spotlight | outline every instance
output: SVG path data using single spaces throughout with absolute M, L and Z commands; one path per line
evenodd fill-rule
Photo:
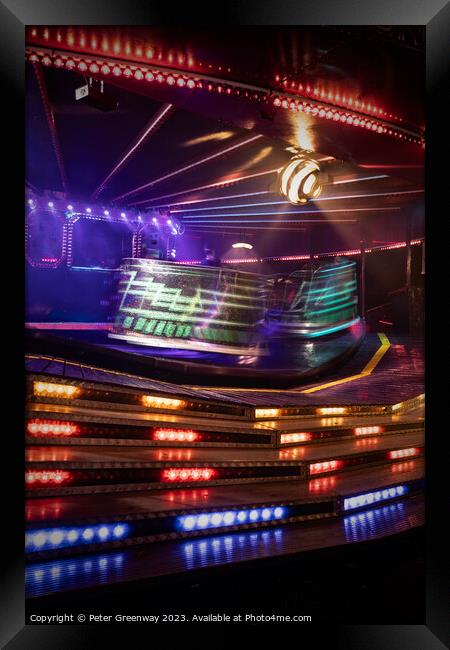
M 80 101 L 96 109 L 105 112 L 118 110 L 118 100 L 113 96 L 103 92 L 103 83 L 99 87 L 89 84 L 85 84 L 75 90 L 75 100 Z M 97 73 L 100 69 L 94 62 L 90 67 L 90 72 Z M 116 70 L 117 66 L 115 66 L 112 73 L 117 74 Z M 106 73 L 102 70 L 104 74 Z
M 245 249 L 252 250 L 253 248 L 254 247 L 250 244 L 242 242 L 236 242 L 238 243 L 234 243 L 232 246 L 233 249 Z
M 67 204 L 67 209 L 68 211 L 72 211 L 73 209 L 73 207 L 70 203 L 68 206 Z
M 126 218 L 126 213 L 122 212 L 121 211 L 121 215 L 119 215 L 123 218 Z
M 87 207 L 86 210 L 86 212 L 90 214 L 92 211 L 90 207 Z
M 320 195 L 322 188 L 320 180 L 320 167 L 317 161 L 304 155 L 300 155 L 293 158 L 285 167 L 280 170 L 278 177 L 279 193 L 293 204 L 306 203 L 309 198 L 316 198 Z
M 109 216 L 109 211 L 107 210 L 105 210 L 104 213 L 105 216 Z
M 50 201 L 49 203 L 48 201 L 48 206 L 49 208 L 53 208 L 54 207 L 54 203 Z

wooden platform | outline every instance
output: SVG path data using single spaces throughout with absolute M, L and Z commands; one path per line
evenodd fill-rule
M 270 529 L 246 531 L 222 534 L 194 540 L 180 540 L 161 542 L 146 546 L 132 547 L 109 552 L 30 563 L 25 569 L 25 582 L 27 598 L 39 600 L 49 596 L 53 602 L 62 602 L 65 594 L 91 595 L 95 592 L 105 595 L 127 584 L 129 590 L 138 585 L 145 585 L 152 591 L 159 588 L 162 580 L 170 580 L 172 584 L 203 578 L 207 575 L 219 580 L 224 574 L 259 565 L 262 571 L 273 560 L 287 559 L 313 551 L 385 538 L 405 532 L 424 524 L 425 508 L 423 496 L 419 496 L 374 509 L 369 513 L 282 526 Z
M 381 339 L 369 336 L 345 367 L 319 382 L 287 389 L 183 385 L 95 367 L 88 364 L 32 354 L 27 359 L 28 378 L 26 471 L 27 475 L 27 598 L 37 598 L 72 591 L 161 579 L 182 580 L 186 571 L 207 571 L 280 557 L 392 535 L 423 524 L 424 426 L 423 361 L 420 342 Z M 35 384 L 55 384 L 75 388 L 75 398 L 66 398 L 59 392 L 36 393 Z M 200 480 L 199 470 L 212 472 Z M 146 405 L 145 396 L 151 396 L 151 405 Z M 87 529 L 91 537 L 81 539 Z

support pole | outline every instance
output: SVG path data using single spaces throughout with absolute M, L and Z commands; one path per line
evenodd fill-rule
M 314 226 L 310 225 L 307 228 L 306 232 L 307 242 L 307 248 L 309 252 L 309 259 L 313 259 L 314 252 L 313 245 L 313 227 Z
M 360 315 L 365 319 L 366 302 L 365 297 L 365 283 L 366 249 L 365 251 L 366 246 L 365 241 L 361 239 L 360 244 L 361 261 L 360 270 Z
M 412 275 L 412 254 L 411 239 L 412 225 L 410 212 L 406 213 L 406 234 L 405 238 L 406 242 L 406 257 L 405 264 L 406 262 L 405 275 L 406 292 L 407 316 L 407 321 L 408 333 L 411 333 L 413 326 L 413 308 Z
M 405 236 L 406 244 L 406 286 L 408 293 L 411 288 L 412 264 L 412 258 L 411 235 L 412 228 L 411 219 L 411 215 L 407 213 L 406 218 L 406 238 Z
M 360 314 L 363 319 L 365 319 L 366 305 L 366 293 L 365 289 L 366 277 L 366 244 L 367 246 L 366 237 L 366 229 L 364 224 L 361 220 L 359 223 L 360 231 L 360 293 Z

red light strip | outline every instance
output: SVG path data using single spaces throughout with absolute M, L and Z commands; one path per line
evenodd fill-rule
M 368 101 L 366 102 L 355 96 L 349 95 L 338 90 L 336 91 L 329 90 L 315 86 L 313 87 L 307 83 L 289 82 L 285 79 L 282 84 L 286 90 L 289 86 L 289 92 L 308 96 L 320 101 L 329 102 L 335 105 L 348 109 L 357 109 L 359 113 L 363 113 L 367 115 L 374 115 L 380 118 L 384 118 L 400 122 L 407 123 L 402 118 L 390 113 Z M 276 83 L 280 81 L 280 77 L 278 74 L 275 78 Z M 413 124 L 416 128 L 420 129 L 419 125 Z
M 370 247 L 365 249 L 365 253 L 369 253 L 403 248 L 407 246 L 407 242 L 396 242 L 398 243 L 391 244 L 384 246 Z M 361 249 L 355 249 L 353 250 L 341 251 L 337 251 L 322 253 L 319 255 L 314 255 L 314 258 L 326 257 L 327 256 L 346 256 L 357 255 L 361 254 Z M 424 238 L 417 239 L 411 240 L 411 245 L 418 245 L 424 243 Z
M 332 460 L 323 462 L 313 463 L 309 465 L 309 470 L 310 474 L 315 474 L 333 471 L 341 469 L 344 465 L 344 461 L 340 460 Z
M 310 255 L 305 254 L 305 255 L 284 256 L 279 257 L 269 258 L 273 261 L 290 261 L 301 260 L 310 259 Z
M 248 259 L 241 259 L 237 260 L 227 259 L 222 260 L 223 263 L 232 263 L 236 262 L 243 263 L 249 262 L 276 261 L 292 261 L 310 259 L 311 255 L 303 254 L 301 255 L 282 256 Z M 334 256 L 353 256 L 362 254 L 360 249 L 353 249 L 355 250 L 328 252 L 313 256 L 314 259 L 319 259 L 323 257 Z M 406 247 L 406 242 L 400 242 L 395 244 L 379 247 L 373 247 L 365 250 L 366 253 L 375 253 L 379 251 L 397 249 Z M 175 263 L 182 264 L 201 264 L 201 260 L 192 260 L 184 262 L 180 261 Z M 419 245 L 424 243 L 424 239 L 416 239 L 411 241 L 411 245 Z
M 200 481 L 206 481 L 216 477 L 218 472 L 213 468 L 203 468 L 171 468 L 163 470 L 162 475 L 162 481 L 167 482 L 177 482 Z
M 32 436 L 37 437 L 54 437 L 66 437 L 76 435 L 80 432 L 79 427 L 75 423 L 64 421 L 34 419 L 27 422 L 27 433 Z
M 273 105 L 279 107 L 293 111 L 302 112 L 317 117 L 373 131 L 379 134 L 387 135 L 401 139 L 420 145 L 424 147 L 425 142 L 424 138 L 406 129 L 394 126 L 384 120 L 368 118 L 358 111 L 351 111 L 347 109 L 345 112 L 336 109 L 329 104 L 324 102 L 316 103 L 313 99 L 308 101 L 295 99 L 288 95 L 279 95 L 273 101 Z
M 273 99 L 272 91 L 266 88 L 261 88 L 227 80 L 223 81 L 203 74 L 192 76 L 180 70 L 159 70 L 152 65 L 143 63 L 136 65 L 105 59 L 100 59 L 84 55 L 82 59 L 77 56 L 68 56 L 53 50 L 45 51 L 40 48 L 36 51 L 27 46 L 26 55 L 30 61 L 39 61 L 48 66 L 53 65 L 58 68 L 75 69 L 105 76 L 112 74 L 134 79 L 139 81 L 165 83 L 169 85 L 213 91 L 220 94 L 235 95 L 261 102 L 272 101 L 274 106 L 295 111 L 309 113 L 316 117 L 335 121 L 402 139 L 424 146 L 424 138 L 402 127 L 398 127 L 378 118 L 369 118 L 355 106 L 358 110 L 353 109 L 338 110 L 323 99 L 314 99 L 307 97 L 303 100 L 294 95 L 287 93 L 280 94 Z
M 201 439 L 200 433 L 192 430 L 170 429 L 161 428 L 154 431 L 153 436 L 154 440 L 175 442 L 191 442 L 196 441 Z
M 27 487 L 32 487 L 52 484 L 53 485 L 60 485 L 68 482 L 72 477 L 70 472 L 59 470 L 55 471 L 41 470 L 38 471 L 30 470 L 25 472 L 25 482 Z
M 181 72 L 191 74 L 193 67 L 198 72 L 203 68 L 215 70 L 219 73 L 231 73 L 231 68 L 224 65 L 214 64 L 207 65 L 200 61 L 195 61 L 190 51 L 176 52 L 172 50 L 165 51 L 159 46 L 149 44 L 147 40 L 138 42 L 134 38 L 132 44 L 126 34 L 114 34 L 91 32 L 92 28 L 73 30 L 73 28 L 45 27 L 40 26 L 42 34 L 38 35 L 37 27 L 27 28 L 27 40 L 34 40 L 39 48 L 39 41 L 44 40 L 49 46 L 57 47 L 57 43 L 64 43 L 63 48 L 69 46 L 79 55 L 83 55 L 87 48 L 94 57 L 99 52 L 103 57 L 107 52 L 116 57 L 121 54 L 125 54 L 129 61 L 137 64 L 146 63 L 151 59 L 158 61 L 158 65 L 164 68 L 169 64 L 175 63 L 182 68 Z M 351 109 L 356 108 L 360 112 L 389 118 L 399 122 L 406 122 L 403 119 L 375 105 L 373 101 L 365 101 L 340 89 L 332 89 L 306 82 L 280 80 L 280 75 L 275 75 L 275 88 L 282 86 L 282 91 L 288 91 L 295 96 L 302 95 L 329 102 Z M 242 84 L 242 86 L 251 89 L 259 89 L 255 87 Z

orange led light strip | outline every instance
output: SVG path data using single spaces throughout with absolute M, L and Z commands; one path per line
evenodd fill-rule
M 34 390 L 34 395 L 39 396 L 44 396 L 64 398 L 73 398 L 79 395 L 81 391 L 80 387 L 64 384 L 54 383 L 35 381 L 33 386 Z
M 186 407 L 186 402 L 182 400 L 162 397 L 156 396 L 146 395 L 142 397 L 142 402 L 144 406 L 149 407 L 155 408 L 176 409 L 181 409 Z
M 303 432 L 300 433 L 281 434 L 280 439 L 280 443 L 283 444 L 291 443 L 302 442 L 308 441 L 312 439 L 312 434 L 308 432 Z

